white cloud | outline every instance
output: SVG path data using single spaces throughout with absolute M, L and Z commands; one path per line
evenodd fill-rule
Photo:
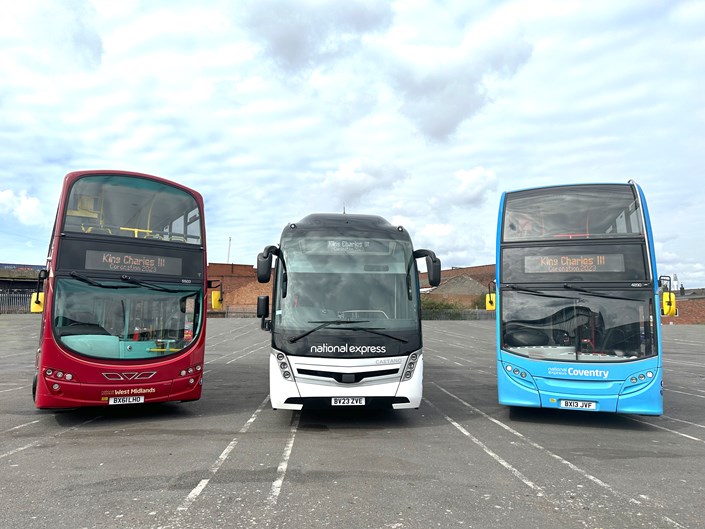
M 12 190 L 7 189 L 0 191 L 0 214 L 13 216 L 21 223 L 25 225 L 41 225 L 45 220 L 39 199 L 37 197 L 29 196 L 25 190 L 20 191 L 18 195 Z
M 468 37 L 457 47 L 436 47 L 409 45 L 403 51 L 404 55 L 390 69 L 390 82 L 402 97 L 401 111 L 414 122 L 422 133 L 432 140 L 445 140 L 454 133 L 461 123 L 471 117 L 493 99 L 489 88 L 493 79 L 510 77 L 530 59 L 531 47 L 516 30 L 509 28 L 495 28 L 499 32 L 484 40 L 475 37 L 474 31 L 485 35 L 487 31 L 469 27 Z
M 342 206 L 358 206 L 362 199 L 368 195 L 375 194 L 379 196 L 386 197 L 393 193 L 393 186 L 405 178 L 404 172 L 397 168 L 366 160 L 356 160 L 344 163 L 334 172 L 328 173 L 323 180 L 320 187 L 327 197 L 335 197 L 337 204 L 331 204 L 342 210 Z
M 95 11 L 88 0 L 48 3 L 36 0 L 19 2 L 3 5 L 3 16 L 0 25 L 4 38 L 0 38 L 0 43 L 9 44 L 14 48 L 13 53 L 5 56 L 7 60 L 0 62 L 0 71 L 10 69 L 22 71 L 25 75 L 35 73 L 39 69 L 54 75 L 70 70 L 94 69 L 100 66 L 103 53 L 102 41 L 94 26 Z
M 253 40 L 261 44 L 264 56 L 285 73 L 295 75 L 323 67 L 358 51 L 364 34 L 382 30 L 388 27 L 393 19 L 389 4 L 370 0 L 348 0 L 344 2 L 333 2 L 290 0 L 249 0 L 241 7 L 239 19 Z

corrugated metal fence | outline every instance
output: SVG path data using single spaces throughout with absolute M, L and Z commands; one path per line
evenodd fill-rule
M 0 314 L 21 314 L 30 312 L 30 306 L 32 291 L 8 290 L 0 290 Z
M 496 320 L 496 315 L 495 311 L 490 311 L 478 309 L 422 309 L 422 320 Z

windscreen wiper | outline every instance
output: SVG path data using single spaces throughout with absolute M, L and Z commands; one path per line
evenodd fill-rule
M 630 298 L 626 297 L 615 296 L 594 291 L 566 283 L 562 286 L 566 289 L 574 291 L 588 294 L 592 296 L 608 299 L 624 300 L 627 301 L 640 302 L 644 300 Z
M 109 289 L 113 289 L 134 288 L 133 286 L 123 285 L 107 285 L 94 280 L 88 277 L 82 275 L 75 271 L 71 271 L 70 276 L 80 281 L 96 287 Z
M 529 288 L 523 287 L 519 287 L 513 284 L 509 284 L 505 286 L 513 291 L 525 293 L 541 297 L 544 297 L 560 299 L 573 299 L 563 295 L 557 294 L 551 294 L 537 290 Z
M 374 334 L 396 340 L 403 343 L 408 343 L 407 339 L 391 335 L 387 333 L 381 332 L 377 328 L 359 327 L 350 327 L 349 330 L 358 331 L 365 331 Z
M 319 325 L 297 336 L 293 337 L 288 340 L 290 343 L 294 343 L 303 338 L 323 328 L 327 327 L 331 325 L 343 325 L 364 323 L 368 323 L 370 320 L 328 320 L 324 321 L 310 321 L 307 323 L 318 323 Z

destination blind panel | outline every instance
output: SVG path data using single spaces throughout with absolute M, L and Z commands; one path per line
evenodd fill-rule
M 524 261 L 524 272 L 528 274 L 539 273 L 565 273 L 578 272 L 582 273 L 601 272 L 615 272 L 620 273 L 625 271 L 624 258 L 624 254 L 596 254 L 566 255 L 555 254 L 551 255 L 543 255 L 525 256 Z
M 86 250 L 85 269 L 92 270 L 123 272 L 144 273 L 180 276 L 182 273 L 182 258 L 153 255 L 133 253 Z
M 187 250 L 183 247 L 176 248 L 171 244 L 146 244 L 138 242 L 130 244 L 118 244 L 111 242 L 79 240 L 71 237 L 65 237 L 60 248 L 57 263 L 57 272 L 70 271 L 85 271 L 105 277 L 118 277 L 122 275 L 142 275 L 169 278 L 187 278 L 199 280 L 204 277 L 203 249 L 191 245 Z
M 502 283 L 528 282 L 598 281 L 650 281 L 645 254 L 644 244 L 634 243 L 621 245 L 609 244 L 568 244 L 549 246 L 531 246 L 507 248 L 502 249 Z

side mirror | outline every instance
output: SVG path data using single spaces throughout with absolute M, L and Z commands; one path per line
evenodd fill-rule
M 33 292 L 31 297 L 30 308 L 30 313 L 42 313 L 44 306 L 44 292 Z
M 44 308 L 44 294 L 41 290 L 42 282 L 48 278 L 49 274 L 48 270 L 43 269 L 38 272 L 36 291 L 32 293 L 30 304 L 30 313 L 41 313 Z
M 267 318 L 269 315 L 269 296 L 266 295 L 262 296 L 258 296 L 257 301 L 257 318 Z
M 663 289 L 662 298 L 661 315 L 666 316 L 677 316 L 677 311 L 676 307 L 675 294 L 671 290 L 671 276 L 659 276 L 659 286 Z
M 257 301 L 257 317 L 261 319 L 261 326 L 262 330 L 271 330 L 271 321 L 266 320 L 269 316 L 269 296 L 266 295 L 262 296 L 258 296 Z
M 663 292 L 662 297 L 662 303 L 661 314 L 664 316 L 677 316 L 677 311 L 675 298 L 675 294 L 672 292 Z
M 439 285 L 441 281 L 441 261 L 436 256 L 434 252 L 430 250 L 421 249 L 419 250 L 415 250 L 413 256 L 416 258 L 426 257 L 427 272 L 429 285 L 434 287 Z
M 486 308 L 487 311 L 492 311 L 496 310 L 496 286 L 494 281 L 491 281 L 488 285 L 488 292 L 485 296 Z
M 279 249 L 275 246 L 267 246 L 257 257 L 257 276 L 258 282 L 263 283 L 269 282 L 271 276 L 272 262 L 272 255 L 279 255 Z
M 222 296 L 222 292 L 218 291 L 215 291 L 211 292 L 211 305 L 213 310 L 217 310 L 218 311 L 222 310 L 222 303 L 223 299 Z
M 496 294 L 494 293 L 489 293 L 485 295 L 486 309 L 488 311 L 492 311 L 496 310 Z

